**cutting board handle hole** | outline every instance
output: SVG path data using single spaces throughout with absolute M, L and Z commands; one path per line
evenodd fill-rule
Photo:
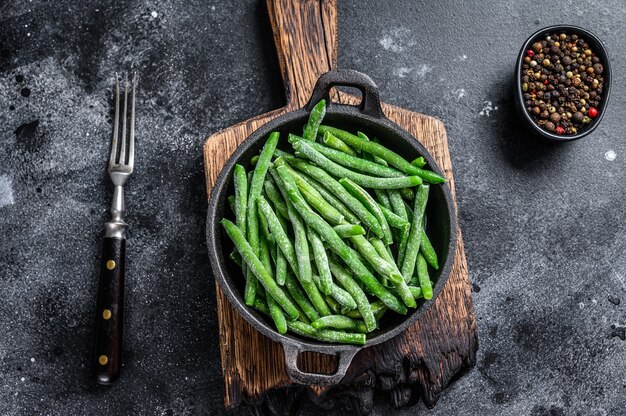
M 333 86 L 330 91 L 329 95 L 332 102 L 335 103 L 342 104 L 339 98 L 340 96 L 347 95 L 355 97 L 358 100 L 350 104 L 357 107 L 361 107 L 363 99 L 363 94 L 361 90 L 357 87 L 343 86 Z
M 307 373 L 318 374 L 326 374 L 328 375 L 336 373 L 338 366 L 338 357 L 335 355 L 326 354 L 310 352 L 303 352 L 298 355 L 297 365 L 300 370 Z

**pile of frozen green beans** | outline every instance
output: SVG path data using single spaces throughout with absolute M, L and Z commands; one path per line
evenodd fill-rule
M 422 156 L 410 162 L 362 133 L 354 134 L 322 123 L 327 107 L 322 99 L 313 109 L 301 135 L 288 134 L 293 153 L 278 150 L 279 132 L 271 133 L 259 155 L 253 157 L 249 164 L 254 168 L 249 172 L 239 163 L 234 168 L 234 194 L 228 197 L 236 222 L 223 218 L 221 223 L 236 247 L 230 257 L 242 268 L 245 279 L 245 303 L 270 316 L 280 334 L 290 331 L 301 336 L 334 343 L 365 344 L 366 334 L 376 329 L 381 318 L 388 309 L 400 314 L 417 306 L 416 298 L 432 299 L 432 289 L 428 268 L 438 269 L 438 258 L 426 232 L 425 212 L 430 185 L 445 182 L 444 177 L 424 168 L 426 162 Z

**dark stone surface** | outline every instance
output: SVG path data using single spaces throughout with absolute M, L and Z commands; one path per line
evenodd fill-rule
M 220 372 L 214 294 L 204 240 L 205 197 L 201 147 L 206 136 L 237 121 L 279 107 L 284 99 L 262 2 L 37 1 L 0 3 L 0 294 L 0 414 L 222 414 L 223 387 Z M 625 9 L 620 1 L 562 2 L 501 1 L 469 2 L 343 2 L 339 5 L 339 67 L 362 70 L 378 82 L 385 101 L 441 118 L 447 125 L 457 185 L 460 219 L 466 244 L 481 343 L 477 367 L 453 384 L 429 415 L 626 415 L 625 309 L 626 227 L 623 216 L 626 180 L 623 110 L 625 102 Z M 602 125 L 587 139 L 566 145 L 534 143 L 521 128 L 512 109 L 511 77 L 518 46 L 537 28 L 558 23 L 578 24 L 595 32 L 607 44 L 614 70 L 612 99 Z M 91 385 L 88 369 L 102 231 L 111 194 L 105 168 L 111 131 L 111 89 L 115 70 L 139 70 L 137 169 L 127 190 L 129 236 L 127 270 L 126 360 L 122 379 L 110 389 Z M 393 414 L 384 402 L 376 408 L 376 414 Z M 422 404 L 396 414 L 422 413 Z

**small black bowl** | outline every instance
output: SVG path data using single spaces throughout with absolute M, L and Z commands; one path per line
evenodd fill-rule
M 523 45 L 518 55 L 515 73 L 515 105 L 526 127 L 538 136 L 549 140 L 561 142 L 573 141 L 581 138 L 589 134 L 596 129 L 603 117 L 607 106 L 610 93 L 611 75 L 610 60 L 607 52 L 602 42 L 592 33 L 585 29 L 576 26 L 564 25 L 556 25 L 541 29 L 530 36 Z M 543 38 L 548 34 L 559 33 L 561 32 L 577 34 L 584 38 L 594 52 L 599 58 L 604 68 L 603 74 L 605 79 L 601 102 L 597 109 L 599 114 L 590 125 L 580 132 L 574 135 L 560 135 L 547 131 L 536 124 L 525 107 L 521 82 L 523 59 L 527 51 L 534 42 Z

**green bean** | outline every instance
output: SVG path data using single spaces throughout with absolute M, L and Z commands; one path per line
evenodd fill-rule
M 284 286 L 287 273 L 287 262 L 283 252 L 279 249 L 277 250 L 276 267 L 276 281 L 279 286 Z
M 250 160 L 251 165 L 254 166 L 258 163 L 259 157 L 259 155 L 254 155 Z
M 336 196 L 376 235 L 382 238 L 383 232 L 380 224 L 374 215 L 364 207 L 362 203 L 348 192 L 340 183 L 325 171 L 302 160 L 291 156 L 285 156 L 284 160 L 298 170 L 307 174 L 312 177 Z
M 409 228 L 410 224 L 407 220 L 396 214 L 389 209 L 379 204 L 379 207 L 387 222 L 389 226 L 396 228 L 400 230 L 407 229 Z
M 393 262 L 391 264 L 381 257 L 368 240 L 362 236 L 352 236 L 350 239 L 358 251 L 374 268 L 378 273 L 395 283 L 399 282 L 404 279 Z
M 426 164 L 425 158 L 422 156 L 421 156 L 411 161 L 411 163 L 412 165 L 417 167 L 419 168 L 423 168 Z
M 287 322 L 289 330 L 301 336 L 310 338 L 322 341 L 360 345 L 365 345 L 366 339 L 365 334 L 359 333 L 349 333 L 342 331 L 323 329 L 317 330 L 311 326 L 298 321 Z
M 248 192 L 246 219 L 247 225 L 247 239 L 255 255 L 259 255 L 259 232 L 258 225 L 257 200 L 261 193 L 266 174 L 279 139 L 279 132 L 272 132 L 265 144 L 262 150 L 258 161 L 252 174 Z M 256 295 L 256 287 L 257 283 L 255 278 L 248 270 L 244 296 L 246 304 L 252 306 Z
M 408 283 L 409 286 L 419 286 L 419 277 L 415 273 L 410 279 Z
M 267 198 L 271 201 L 274 206 L 276 210 L 283 218 L 288 219 L 287 207 L 280 193 L 272 181 L 266 180 L 264 184 L 264 188 Z
M 292 274 L 288 273 L 285 282 L 285 286 L 297 305 L 301 308 L 303 312 L 309 320 L 313 321 L 319 318 L 320 316 L 316 309 L 310 301 L 307 296 L 307 295 L 298 283 L 294 278 Z
M 294 270 L 298 270 L 298 264 L 297 255 L 291 240 L 287 234 L 278 217 L 264 197 L 260 196 L 257 202 L 260 211 L 267 221 L 269 227 L 280 250 L 284 255 L 287 261 Z
M 344 216 L 346 222 L 352 224 L 358 224 L 360 221 L 358 217 L 342 202 L 330 192 L 315 180 L 309 176 L 301 172 L 300 171 L 300 175 L 321 195 L 321 197 L 325 200 Z
M 353 297 L 345 290 L 333 282 L 331 280 L 330 288 L 330 292 L 328 296 L 329 297 L 338 303 L 341 307 L 349 310 L 357 308 L 357 305 Z M 314 282 L 320 287 L 320 280 L 319 276 L 314 274 L 313 277 Z
M 275 324 L 277 331 L 282 334 L 286 333 L 287 330 L 285 317 L 280 307 L 271 295 L 266 295 L 266 300 L 270 314 Z M 270 258 L 269 245 L 265 236 L 261 234 L 259 243 L 260 247 L 260 258 L 262 265 L 272 274 L 272 266 Z
M 343 141 L 348 145 L 356 149 L 367 152 L 386 160 L 389 164 L 410 175 L 416 175 L 431 183 L 442 183 L 446 181 L 443 177 L 431 171 L 419 168 L 413 165 L 396 153 L 379 144 L 372 141 L 366 141 L 359 137 L 340 129 L 324 125 L 320 125 L 318 131 L 324 135 L 327 130 Z
M 401 270 L 406 282 L 412 277 L 415 268 L 415 264 L 421 242 L 422 222 L 427 202 L 429 191 L 429 185 L 420 185 L 417 193 L 411 227 L 409 236 L 409 240 L 407 244 L 404 259 Z
M 313 141 L 315 140 L 317 135 L 318 129 L 325 115 L 326 111 L 326 103 L 324 99 L 322 99 L 314 106 L 310 113 L 308 121 L 304 127 L 303 132 L 303 136 L 306 140 Z
M 253 307 L 264 314 L 269 316 L 270 314 L 269 310 L 265 301 L 257 298 L 254 303 Z
M 415 193 L 413 189 L 414 188 L 404 188 L 399 190 L 402 196 L 402 198 L 408 201 L 413 201 L 415 197 Z
M 230 210 L 234 213 L 236 213 L 236 207 L 235 198 L 233 195 L 229 195 L 227 198 L 227 200 Z
M 312 279 L 312 275 L 311 264 L 308 251 L 308 241 L 306 235 L 305 227 L 298 213 L 289 199 L 289 196 L 283 191 L 282 180 L 275 168 L 271 168 L 270 172 L 285 200 L 289 216 L 292 222 L 292 228 L 294 229 L 295 241 L 295 253 L 298 260 L 294 260 L 294 264 L 290 262 L 291 267 L 310 300 L 321 316 L 329 315 L 330 311 L 321 294 Z M 307 276 L 303 279 L 303 273 Z
M 387 248 L 388 248 L 380 239 L 374 238 L 369 241 L 369 242 L 378 254 L 386 261 L 393 266 L 400 278 L 396 279 L 388 279 L 393 283 L 398 295 L 403 301 L 407 307 L 416 307 L 416 303 L 415 300 L 402 276 L 398 270 L 396 265 L 393 260 L 393 257 L 388 253 Z
M 417 272 L 419 280 L 420 287 L 423 295 L 426 300 L 432 299 L 433 294 L 432 289 L 432 283 L 429 276 L 427 263 L 424 257 L 420 254 L 418 254 L 417 259 Z
M 402 264 L 408 240 L 410 228 L 410 224 L 403 199 L 400 192 L 395 190 L 388 191 L 392 211 L 408 223 L 404 228 L 399 229 L 398 246 L 398 258 L 397 264 Z
M 391 206 L 390 202 L 389 197 L 387 194 L 386 190 L 378 189 L 374 189 L 374 192 L 378 200 L 379 205 L 383 206 L 391 210 Z
M 420 287 L 414 286 L 409 286 L 408 288 L 415 299 L 418 299 L 423 297 L 422 291 Z
M 333 227 L 334 229 L 341 238 L 347 238 L 353 236 L 362 235 L 366 234 L 365 230 L 362 226 L 358 225 L 348 224 L 341 224 Z
M 323 217 L 333 224 L 341 224 L 344 220 L 344 216 L 321 196 L 319 192 L 300 175 L 291 168 L 283 159 L 278 159 L 287 167 L 294 178 L 295 182 L 306 201 Z
M 280 166 L 276 169 L 283 180 L 282 184 L 286 191 L 294 206 L 312 228 L 329 243 L 330 248 L 334 252 L 348 264 L 355 274 L 374 295 L 382 300 L 393 310 L 401 314 L 406 314 L 406 307 L 390 292 L 384 287 L 378 281 L 359 260 L 354 251 L 342 240 L 328 223 L 310 208 L 299 192 L 295 183 L 289 172 L 285 166 Z M 366 324 L 370 327 L 370 323 L 365 320 Z
M 334 259 L 330 257 L 329 262 L 330 267 L 333 275 L 336 279 L 350 295 L 356 303 L 356 309 L 358 309 L 359 316 L 364 320 L 368 331 L 374 330 L 377 326 L 375 318 L 370 306 L 368 299 L 364 291 L 352 277 L 351 273 L 342 266 Z
M 402 274 L 407 282 L 413 275 L 413 271 L 415 270 L 415 264 L 421 243 L 421 234 L 423 229 L 422 222 L 426 208 L 426 204 L 428 201 L 428 192 L 430 188 L 428 185 L 420 185 L 417 191 L 417 195 L 415 198 L 415 208 L 413 212 L 413 218 L 411 222 L 411 230 L 409 234 L 409 240 L 407 244 L 403 262 L 402 263 Z
M 403 177 L 406 175 L 397 169 L 386 166 L 355 156 L 349 155 L 343 152 L 318 143 L 306 142 L 315 150 L 333 162 L 342 166 L 372 175 L 373 176 L 386 178 Z M 296 135 L 290 134 L 287 139 L 292 145 L 304 139 Z
M 363 157 L 366 159 L 374 162 L 384 166 L 388 166 L 388 163 L 383 159 L 379 158 L 379 157 L 367 152 L 363 152 Z M 362 139 L 368 141 L 370 140 L 366 134 L 362 132 L 357 132 L 357 136 Z
M 436 270 L 440 269 L 439 268 L 438 260 L 436 252 L 429 239 L 425 229 L 422 229 L 420 251 L 428 263 Z
M 291 303 L 282 290 L 276 283 L 268 270 L 263 265 L 254 252 L 252 248 L 236 225 L 227 219 L 222 219 L 221 223 L 245 262 L 248 266 L 248 270 L 252 272 L 263 286 L 267 292 L 269 296 L 273 297 L 292 320 L 298 318 L 298 312 L 294 305 Z M 254 305 L 254 300 L 251 306 Z
M 267 220 L 259 211 L 258 214 L 258 221 L 259 229 L 262 231 L 261 235 L 263 235 L 270 241 L 274 241 L 274 237 L 272 236 L 268 225 Z
M 351 332 L 366 333 L 368 332 L 366 326 L 362 320 L 358 320 L 352 319 L 342 315 L 329 315 L 312 322 L 311 325 L 316 329 L 325 329 L 329 328 L 346 330 Z
M 357 156 L 356 152 L 342 141 L 334 136 L 329 132 L 328 132 L 323 135 L 322 142 L 327 146 L 352 156 Z
M 235 190 L 234 201 L 235 208 L 236 224 L 241 230 L 242 234 L 247 235 L 246 227 L 247 207 L 248 204 L 247 199 L 248 192 L 247 175 L 244 167 L 237 163 L 234 168 L 234 186 Z
M 307 226 L 308 232 L 307 232 L 313 253 L 313 259 L 318 270 L 320 284 L 318 285 L 321 292 L 327 295 L 330 295 L 331 291 L 332 278 L 325 249 L 322 241 L 317 233 L 309 227 Z
M 328 295 L 324 295 L 324 298 L 329 307 L 334 314 L 340 314 L 341 312 L 341 306 L 335 299 Z
M 238 266 L 242 267 L 243 261 L 240 254 L 239 254 L 237 250 L 233 250 L 230 254 L 229 256 L 231 260 L 233 260 Z
M 343 177 L 348 178 L 365 187 L 375 189 L 386 189 L 405 188 L 415 186 L 422 182 L 421 178 L 417 176 L 383 177 L 377 177 L 365 175 L 357 172 L 352 171 L 332 161 L 312 147 L 312 143 L 303 140 L 299 140 L 291 144 L 295 150 L 297 155 L 303 155 L 320 167 L 338 177 Z
M 380 314 L 382 310 L 384 312 L 387 308 L 385 304 L 382 301 L 378 300 L 374 302 L 372 302 L 369 306 L 374 316 L 375 315 Z M 361 318 L 361 313 L 357 310 L 352 310 L 345 313 L 343 314 L 346 316 L 350 318 L 357 319 Z
M 393 240 L 388 222 L 383 214 L 379 205 L 373 199 L 370 194 L 353 181 L 347 178 L 343 178 L 338 181 L 348 192 L 356 198 L 373 214 L 380 225 L 382 230 L 382 238 L 386 245 L 392 244 Z

